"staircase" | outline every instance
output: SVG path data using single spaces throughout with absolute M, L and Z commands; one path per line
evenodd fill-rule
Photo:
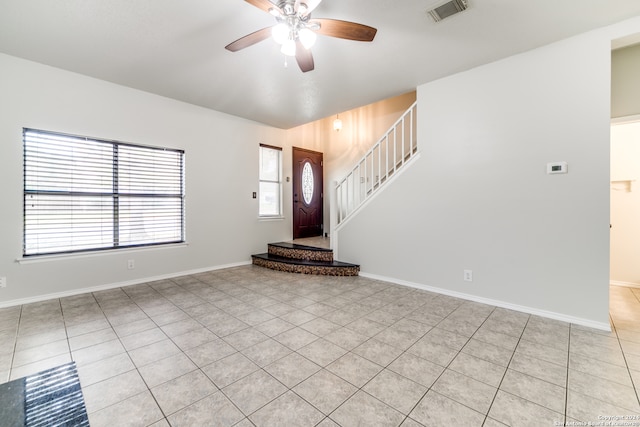
M 342 179 L 338 181 L 335 189 L 336 199 L 336 214 L 335 223 L 337 227 L 353 214 L 386 183 L 397 176 L 406 166 L 419 156 L 417 137 L 417 102 L 410 106 L 405 112 L 373 146 L 356 164 L 350 172 Z
M 279 271 L 306 274 L 338 276 L 357 276 L 360 269 L 359 265 L 351 264 L 333 260 L 333 252 L 331 249 L 321 248 L 285 242 L 268 244 L 268 253 L 252 255 L 252 261 L 254 265 L 268 268 Z

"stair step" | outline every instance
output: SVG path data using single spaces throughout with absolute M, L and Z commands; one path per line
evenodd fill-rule
M 360 269 L 358 265 L 337 261 L 323 261 L 313 260 L 295 259 L 267 253 L 252 255 L 253 264 L 279 271 L 307 274 L 341 276 L 357 276 Z M 322 248 L 312 248 L 316 250 Z
M 268 252 L 270 255 L 274 255 L 292 259 L 301 260 L 332 262 L 333 260 L 333 252 L 331 249 L 314 247 L 287 242 L 280 242 L 276 243 L 272 243 L 268 244 Z

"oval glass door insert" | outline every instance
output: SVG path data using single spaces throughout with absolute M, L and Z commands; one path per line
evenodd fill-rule
M 307 205 L 310 204 L 313 198 L 314 184 L 314 180 L 312 168 L 310 162 L 305 162 L 302 172 L 302 192 L 304 201 Z

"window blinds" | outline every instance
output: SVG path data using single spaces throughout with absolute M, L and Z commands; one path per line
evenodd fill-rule
M 156 148 L 30 129 L 23 129 L 24 153 L 24 233 L 23 252 L 24 256 L 118 248 L 184 242 L 184 152 L 179 150 Z

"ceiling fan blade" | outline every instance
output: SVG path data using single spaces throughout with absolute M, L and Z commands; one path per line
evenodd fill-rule
M 270 13 L 270 9 L 275 9 L 280 10 L 276 5 L 272 3 L 268 0 L 244 0 L 248 3 L 268 13 Z
M 296 60 L 302 72 L 306 72 L 314 70 L 314 62 L 312 54 L 310 50 L 304 48 L 304 47 L 300 41 L 296 41 Z
M 246 48 L 255 44 L 270 37 L 272 31 L 272 27 L 267 27 L 247 35 L 231 43 L 225 47 L 228 51 L 234 52 Z
M 352 22 L 332 19 L 313 19 L 308 22 L 311 24 L 316 23 L 320 23 L 320 29 L 314 31 L 322 35 L 358 41 L 365 41 L 369 42 L 373 40 L 377 32 L 377 29 L 369 26 Z

